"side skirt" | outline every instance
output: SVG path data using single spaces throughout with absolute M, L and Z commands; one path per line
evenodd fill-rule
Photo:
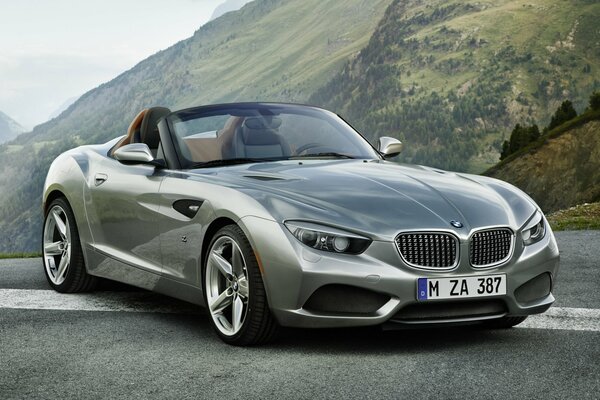
M 170 279 L 159 274 L 142 269 L 95 250 L 89 247 L 86 249 L 88 273 L 95 276 L 123 283 L 143 289 L 159 293 L 188 302 L 198 305 L 204 306 L 204 301 L 202 289 L 192 285 Z

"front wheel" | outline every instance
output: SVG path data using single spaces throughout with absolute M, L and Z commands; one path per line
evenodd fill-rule
M 208 252 L 205 258 L 203 279 L 206 304 L 211 317 L 211 322 L 216 332 L 222 340 L 229 344 L 236 345 L 252 345 L 265 343 L 275 338 L 278 330 L 278 325 L 271 314 L 267 301 L 264 285 L 256 257 L 247 238 L 239 227 L 235 225 L 228 225 L 217 232 L 210 243 Z
M 96 285 L 98 279 L 88 274 L 86 270 L 77 227 L 74 215 L 66 199 L 58 198 L 50 204 L 45 215 L 43 234 L 43 255 L 44 271 L 50 286 L 58 292 L 68 293 L 91 291 Z

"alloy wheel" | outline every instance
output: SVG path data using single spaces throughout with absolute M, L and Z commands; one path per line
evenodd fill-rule
M 248 309 L 249 294 L 247 265 L 239 246 L 231 236 L 221 236 L 213 243 L 208 255 L 205 279 L 205 286 L 208 308 L 215 324 L 221 333 L 227 336 L 232 336 L 238 333 L 243 326 Z
M 44 263 L 47 274 L 52 283 L 56 285 L 62 284 L 66 278 L 69 267 L 71 263 L 71 236 L 69 222 L 65 211 L 60 205 L 55 205 L 50 210 L 47 215 L 44 228 L 43 245 L 43 251 Z

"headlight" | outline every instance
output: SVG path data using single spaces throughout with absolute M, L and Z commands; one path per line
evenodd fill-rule
M 540 212 L 536 212 L 534 216 L 523 230 L 521 234 L 523 239 L 524 244 L 527 246 L 535 243 L 540 241 L 545 235 L 545 225 L 543 216 Z
M 334 228 L 313 223 L 301 221 L 287 221 L 284 223 L 287 228 L 299 241 L 308 246 L 319 250 L 337 253 L 358 254 L 364 251 L 371 243 L 370 239 Z

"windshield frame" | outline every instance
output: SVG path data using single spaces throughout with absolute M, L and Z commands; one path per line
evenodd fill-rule
M 348 159 L 371 159 L 382 160 L 383 158 L 377 149 L 357 130 L 340 116 L 328 110 L 313 106 L 300 104 L 284 103 L 243 102 L 241 103 L 228 103 L 196 107 L 179 110 L 172 113 L 165 118 L 166 123 L 170 134 L 173 145 L 173 149 L 182 169 L 196 169 L 200 163 L 186 158 L 179 147 L 177 132 L 174 125 L 174 121 L 185 121 L 200 118 L 229 114 L 229 111 L 238 110 L 241 112 L 248 112 L 262 110 L 294 114 L 326 119 L 332 119 L 347 129 L 356 139 L 359 143 L 364 145 L 364 149 L 368 154 L 361 155 L 360 157 L 345 157 L 321 156 L 307 157 L 287 156 L 274 159 L 266 159 L 255 162 L 274 162 L 286 160 L 317 159 L 335 159 L 339 160 Z M 210 163 L 217 160 L 211 160 L 206 163 Z

